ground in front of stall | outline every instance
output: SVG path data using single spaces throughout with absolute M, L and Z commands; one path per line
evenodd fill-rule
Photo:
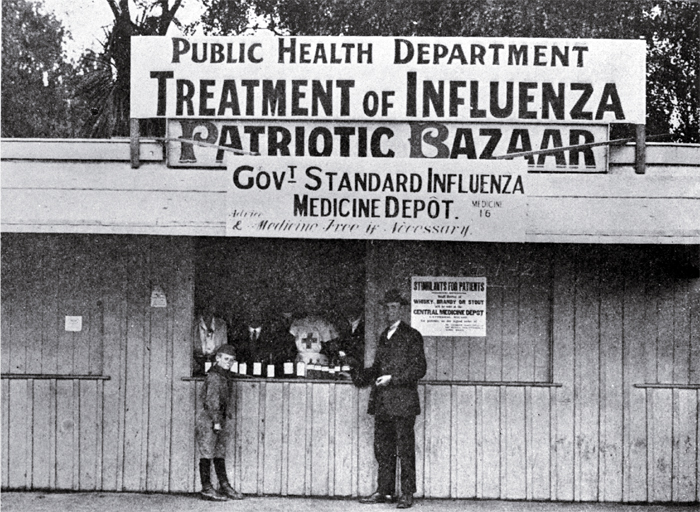
M 247 497 L 243 501 L 215 502 L 202 501 L 196 494 L 160 494 L 91 492 L 85 493 L 30 492 L 3 492 L 0 496 L 0 505 L 3 512 L 125 512 L 209 512 L 239 510 L 250 512 L 376 512 L 395 509 L 395 505 L 386 504 L 364 505 L 353 499 L 341 499 L 290 497 Z M 498 500 L 455 500 L 417 499 L 413 509 L 422 512 L 553 512 L 557 511 L 574 512 L 698 512 L 698 504 L 674 504 L 666 505 L 548 502 L 504 501 Z

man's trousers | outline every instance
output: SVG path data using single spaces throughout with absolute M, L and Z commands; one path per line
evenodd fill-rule
M 412 494 L 416 492 L 415 455 L 415 435 L 414 430 L 415 416 L 393 416 L 377 414 L 375 418 L 374 447 L 376 459 L 378 463 L 378 491 L 383 494 L 389 494 L 394 495 L 396 485 L 395 480 L 396 474 L 397 456 L 400 461 L 401 475 L 401 494 Z

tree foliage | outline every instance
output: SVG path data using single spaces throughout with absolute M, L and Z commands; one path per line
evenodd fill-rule
M 97 54 L 87 53 L 82 60 L 83 78 L 79 85 L 76 94 L 91 106 L 93 113 L 90 122 L 85 125 L 82 132 L 84 136 L 95 137 L 125 136 L 129 134 L 131 48 L 131 35 L 165 35 L 181 5 L 183 0 L 136 0 L 133 11 L 128 0 L 106 0 L 114 17 L 112 29 L 108 32 L 101 52 Z
M 591 38 L 644 38 L 647 44 L 647 131 L 651 134 L 671 133 L 678 142 L 700 142 L 700 97 L 698 73 L 700 66 L 700 16 L 697 2 L 676 0 L 429 0 L 189 0 L 200 2 L 205 7 L 200 22 L 184 29 L 191 32 L 200 25 L 208 35 L 237 35 L 263 24 L 278 34 L 301 35 L 336 35 Z M 4 0 L 2 4 L 3 23 L 2 46 L 2 135 L 6 137 L 56 137 L 69 136 L 106 137 L 129 134 L 131 35 L 164 35 L 175 19 L 184 0 L 104 0 L 114 15 L 113 27 L 106 32 L 102 49 L 98 52 L 87 51 L 76 67 L 65 60 L 62 49 L 66 31 L 53 15 L 44 14 L 37 6 L 40 0 Z
M 700 142 L 699 128 L 698 71 L 700 56 L 698 4 L 686 1 L 654 0 L 407 0 L 203 0 L 206 8 L 201 20 L 206 33 L 220 35 L 238 35 L 251 27 L 251 19 L 263 20 L 269 29 L 279 34 L 304 35 L 448 36 L 645 39 L 647 44 L 647 132 L 653 134 L 672 133 L 679 142 Z
M 52 15 L 43 13 L 36 4 L 27 0 L 3 0 L 2 8 L 2 137 L 64 137 L 73 135 L 74 120 L 78 115 L 68 100 L 70 87 L 74 76 L 72 68 L 63 55 L 63 42 L 67 34 L 60 22 Z

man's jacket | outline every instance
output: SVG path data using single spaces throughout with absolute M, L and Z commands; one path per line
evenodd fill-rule
M 369 414 L 401 416 L 415 416 L 421 412 L 417 383 L 426 373 L 426 363 L 422 336 L 419 332 L 401 321 L 396 330 L 390 339 L 386 338 L 389 328 L 383 331 L 379 338 L 373 366 L 356 371 L 353 376 L 355 384 L 361 387 L 372 385 L 368 409 Z M 377 387 L 374 383 L 376 379 L 383 375 L 392 375 L 391 380 L 387 386 Z

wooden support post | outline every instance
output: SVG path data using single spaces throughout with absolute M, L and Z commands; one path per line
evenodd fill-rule
M 130 151 L 131 167 L 135 169 L 140 167 L 140 128 L 139 119 L 135 119 L 131 118 L 130 121 Z
M 635 172 L 638 174 L 645 174 L 646 168 L 646 132 L 644 124 L 635 125 Z

